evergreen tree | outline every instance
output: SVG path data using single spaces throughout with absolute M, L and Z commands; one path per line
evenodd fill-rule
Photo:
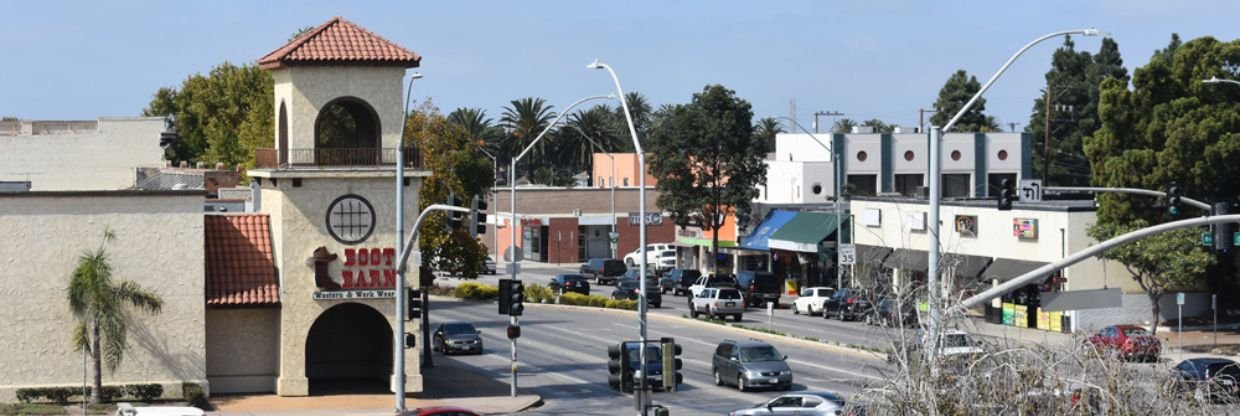
M 931 118 L 931 125 L 944 127 L 950 120 L 981 88 L 980 84 L 976 78 L 968 75 L 966 71 L 962 69 L 951 75 L 939 92 L 939 96 L 934 105 L 937 110 Z M 990 125 L 984 113 L 986 100 L 980 97 L 975 104 L 965 113 L 953 128 L 953 131 L 962 132 L 973 132 L 980 131 Z

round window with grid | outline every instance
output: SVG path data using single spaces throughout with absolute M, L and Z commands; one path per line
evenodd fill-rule
M 327 213 L 326 224 L 329 232 L 334 239 L 341 243 L 351 245 L 360 243 L 366 240 L 374 230 L 376 220 L 373 206 L 365 199 L 357 195 L 350 194 L 339 197 L 330 204 Z

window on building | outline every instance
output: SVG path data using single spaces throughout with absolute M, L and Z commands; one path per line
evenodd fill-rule
M 629 185 L 629 178 L 625 177 L 624 179 L 623 177 L 623 185 L 624 187 L 628 187 Z
M 1005 179 L 1009 180 L 1014 186 L 1018 186 L 1016 173 L 993 173 L 988 174 L 987 183 L 987 196 L 997 196 L 1002 188 L 1002 181 Z
M 900 193 L 901 195 L 910 197 L 915 196 L 917 187 L 923 186 L 923 174 L 896 174 L 895 177 L 894 191 Z
M 945 198 L 962 198 L 969 197 L 971 192 L 970 180 L 971 174 L 942 174 L 943 191 L 942 196 Z
M 876 194 L 877 190 L 877 175 L 847 175 L 847 182 L 853 195 L 872 196 Z

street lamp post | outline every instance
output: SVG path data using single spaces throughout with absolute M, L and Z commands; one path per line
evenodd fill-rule
M 580 99 L 572 103 L 561 112 L 540 132 L 520 154 L 510 161 L 510 179 L 509 183 L 510 191 L 511 224 L 509 225 L 511 238 L 509 266 L 509 272 L 513 280 L 518 280 L 517 264 L 516 235 L 517 216 L 515 195 L 517 190 L 515 174 L 518 161 L 522 158 L 574 107 L 588 101 L 602 99 L 614 99 L 614 95 L 598 95 Z M 514 337 L 511 341 L 511 396 L 516 398 L 517 392 L 517 341 Z M 511 315 L 509 324 L 514 327 L 518 326 L 519 322 L 516 315 Z
M 639 359 L 643 366 L 647 363 L 647 350 L 645 346 L 647 339 L 647 323 L 646 316 L 647 312 L 646 297 L 647 280 L 646 225 L 647 221 L 646 216 L 645 179 L 646 175 L 644 151 L 641 146 L 621 84 L 614 70 L 608 65 L 597 59 L 586 66 L 590 69 L 605 69 L 610 75 L 616 87 L 616 93 L 619 97 L 639 163 L 638 181 L 639 185 L 639 260 L 639 297 L 638 301 L 639 315 L 639 333 L 642 346 L 639 350 Z M 639 384 L 641 388 L 635 394 L 635 404 L 640 415 L 645 413 L 644 402 L 646 394 L 646 376 L 644 372 Z
M 612 173 L 609 181 L 611 190 L 611 217 L 610 224 L 609 243 L 612 253 L 611 258 L 618 258 L 617 248 L 616 243 L 611 241 L 611 236 L 615 234 L 615 223 L 617 220 L 615 210 L 615 177 L 616 175 L 614 157 L 610 152 L 606 150 L 582 130 L 574 125 L 568 125 L 575 130 L 585 138 L 595 147 L 604 153 L 610 160 Z
M 927 285 L 930 319 L 928 330 L 929 336 L 925 340 L 932 377 L 937 375 L 937 350 L 942 307 L 938 301 L 941 288 L 939 288 L 940 232 L 941 162 L 941 142 L 943 132 L 949 131 L 1006 70 L 1016 59 L 1033 46 L 1041 42 L 1055 37 L 1076 34 L 1087 36 L 1099 36 L 1105 34 L 1094 28 L 1054 32 L 1041 36 L 1019 49 L 943 127 L 932 126 L 929 134 L 930 146 L 929 217 L 928 221 L 932 236 L 929 240 Z
M 1228 79 L 1221 79 L 1216 77 L 1212 77 L 1209 79 L 1201 81 L 1206 84 L 1214 84 L 1227 83 L 1236 85 L 1240 85 L 1240 81 Z
M 478 149 L 493 161 L 493 188 L 492 186 L 493 201 L 497 198 L 498 192 L 496 189 L 498 186 L 499 173 L 498 168 L 498 161 L 497 157 L 489 152 L 481 146 L 478 146 Z M 494 217 L 495 226 L 493 234 L 495 254 L 498 259 L 501 255 L 499 248 L 498 234 L 499 228 L 499 220 L 498 215 Z
M 405 304 L 406 300 L 404 294 L 406 284 L 404 271 L 401 267 L 397 272 L 395 303 L 395 318 L 397 329 L 394 333 L 393 348 L 395 362 L 394 377 L 395 409 L 397 414 L 403 414 L 405 410 L 405 389 L 406 379 L 404 338 L 405 334 Z M 395 198 L 396 208 L 395 216 L 396 234 L 396 252 L 401 253 L 404 248 L 404 188 L 403 184 L 404 176 L 404 162 L 403 143 L 406 123 L 402 121 L 401 135 L 396 150 Z M 422 78 L 422 73 L 416 72 L 410 75 L 402 118 L 408 116 L 408 110 L 411 99 L 411 92 L 414 81 Z M 421 325 L 428 325 L 426 319 L 422 319 Z M 425 359 L 429 359 L 431 354 L 426 354 Z
M 817 143 L 831 154 L 834 172 L 835 192 L 834 213 L 836 221 L 836 232 L 835 265 L 837 280 L 836 290 L 842 289 L 842 279 L 843 269 L 840 263 L 840 258 L 839 253 L 842 247 L 841 231 L 841 223 L 842 209 L 841 205 L 842 197 L 841 179 L 842 173 L 841 153 L 836 149 L 834 145 L 828 146 L 817 138 L 814 133 L 810 132 L 794 120 L 788 117 L 779 116 L 778 118 L 786 120 L 809 135 Z
M 814 133 L 819 133 L 819 123 L 818 118 L 823 115 L 833 117 L 846 115 L 844 113 L 836 111 L 819 111 L 814 113 L 814 121 L 813 125 Z

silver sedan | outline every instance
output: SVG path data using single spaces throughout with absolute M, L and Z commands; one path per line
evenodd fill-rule
M 843 414 L 845 402 L 837 393 L 824 391 L 805 391 L 778 396 L 768 401 L 756 404 L 753 408 L 738 409 L 730 412 L 730 416 L 757 416 L 777 415 L 832 416 Z

